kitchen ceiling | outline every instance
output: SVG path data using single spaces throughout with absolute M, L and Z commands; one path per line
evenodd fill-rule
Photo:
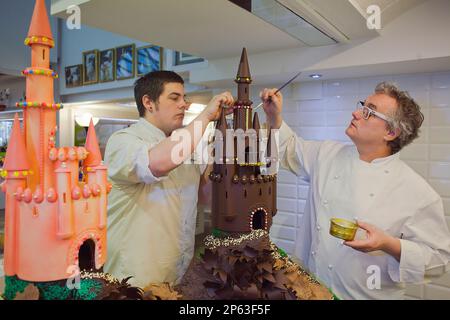
M 340 43 L 363 37 L 376 37 L 378 32 L 365 28 L 366 9 L 368 5 L 379 5 L 383 15 L 383 23 L 387 24 L 401 14 L 424 0 L 259 0 L 252 0 L 254 14 L 226 0 L 66 0 L 52 0 L 51 13 L 60 17 L 67 18 L 66 10 L 71 4 L 79 5 L 81 12 L 81 22 L 86 25 L 122 35 L 138 40 L 155 44 L 205 58 L 209 60 L 237 56 L 244 46 L 253 54 L 271 51 L 329 44 L 333 43 L 333 38 Z M 289 9 L 294 14 L 288 18 L 286 9 L 281 14 L 279 9 L 271 10 L 278 3 Z M 298 18 L 297 25 L 289 29 L 293 22 L 295 14 L 305 19 Z M 296 29 L 305 32 L 303 38 L 295 36 Z M 286 31 L 281 30 L 275 20 L 286 27 Z M 312 28 L 305 20 L 314 25 Z
M 296 48 L 304 45 L 300 41 L 247 11 L 226 0 L 113 0 L 52 0 L 52 13 L 60 17 L 67 18 L 66 9 L 70 4 L 78 4 L 81 10 L 81 22 L 86 25 L 122 35 L 134 39 L 158 45 L 202 57 L 208 60 L 235 56 L 241 52 L 242 47 L 246 46 L 253 53 L 292 48 Z

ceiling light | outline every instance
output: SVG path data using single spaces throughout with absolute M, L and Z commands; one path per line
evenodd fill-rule
M 310 75 L 308 76 L 314 79 L 319 79 L 323 76 L 320 74 L 312 74 Z
M 118 103 L 116 104 L 122 107 L 132 108 L 136 108 L 137 107 L 136 102 L 132 101 L 133 102 L 124 102 Z
M 202 112 L 205 109 L 206 105 L 202 104 L 195 103 L 191 103 L 187 112 L 192 113 L 198 114 Z
M 82 113 L 84 114 L 79 114 L 75 116 L 75 120 L 78 125 L 82 127 L 89 127 L 89 126 L 91 119 L 92 119 L 94 126 L 99 122 L 99 118 L 93 117 L 93 115 L 89 113 Z

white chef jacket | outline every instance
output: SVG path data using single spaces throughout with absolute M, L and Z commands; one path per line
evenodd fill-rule
M 128 128 L 115 132 L 108 141 L 105 152 L 105 161 L 108 167 L 108 177 L 113 186 L 108 199 L 108 257 L 104 270 L 119 278 L 133 276 L 129 283 L 142 287 L 152 283 L 166 282 L 177 283 L 186 271 L 194 252 L 198 191 L 201 173 L 201 167 L 196 164 L 182 164 L 163 177 L 155 177 L 148 167 L 149 160 L 148 151 L 167 137 L 163 132 L 142 117 L 138 122 Z
M 439 274 L 446 271 L 450 257 L 450 234 L 445 220 L 442 200 L 426 181 L 401 160 L 398 153 L 385 158 L 376 159 L 370 163 L 360 160 L 356 146 L 330 141 L 306 141 L 299 137 L 283 122 L 280 131 L 280 165 L 311 184 L 305 210 L 297 237 L 295 254 L 304 264 L 313 273 L 339 297 L 345 299 L 403 299 L 405 282 L 418 283 L 424 280 L 425 272 Z M 376 226 L 392 236 L 401 239 L 401 256 L 400 263 L 391 256 L 381 251 L 364 253 L 343 245 L 343 241 L 334 237 L 329 234 L 330 220 L 333 217 L 362 220 Z M 357 237 L 364 238 L 366 232 L 358 230 Z

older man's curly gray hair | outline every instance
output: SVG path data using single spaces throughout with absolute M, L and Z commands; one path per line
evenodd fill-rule
M 394 120 L 393 122 L 388 124 L 389 130 L 400 130 L 400 133 L 398 137 L 392 141 L 388 141 L 388 145 L 391 149 L 391 154 L 397 153 L 405 146 L 409 144 L 419 136 L 419 129 L 423 123 L 424 117 L 420 110 L 420 106 L 411 98 L 408 92 L 402 91 L 394 84 L 386 82 L 382 82 L 377 85 L 375 89 L 375 93 L 380 94 L 385 94 L 395 99 L 398 107 L 394 114 L 390 115 Z

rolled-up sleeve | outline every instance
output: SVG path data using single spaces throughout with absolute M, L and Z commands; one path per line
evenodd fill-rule
M 441 275 L 449 270 L 450 252 L 450 234 L 445 219 L 442 201 L 440 198 L 423 208 L 405 224 L 403 231 L 404 237 L 401 241 L 401 253 L 400 262 L 389 256 L 388 267 L 388 272 L 391 278 L 395 282 L 419 283 L 424 281 L 426 277 L 437 276 Z
M 112 135 L 108 142 L 105 152 L 105 161 L 108 167 L 108 177 L 113 183 L 120 184 L 131 184 L 142 183 L 149 184 L 160 181 L 166 177 L 158 177 L 154 176 L 149 167 L 149 150 L 153 145 L 133 135 L 123 132 L 117 132 L 116 134 Z

